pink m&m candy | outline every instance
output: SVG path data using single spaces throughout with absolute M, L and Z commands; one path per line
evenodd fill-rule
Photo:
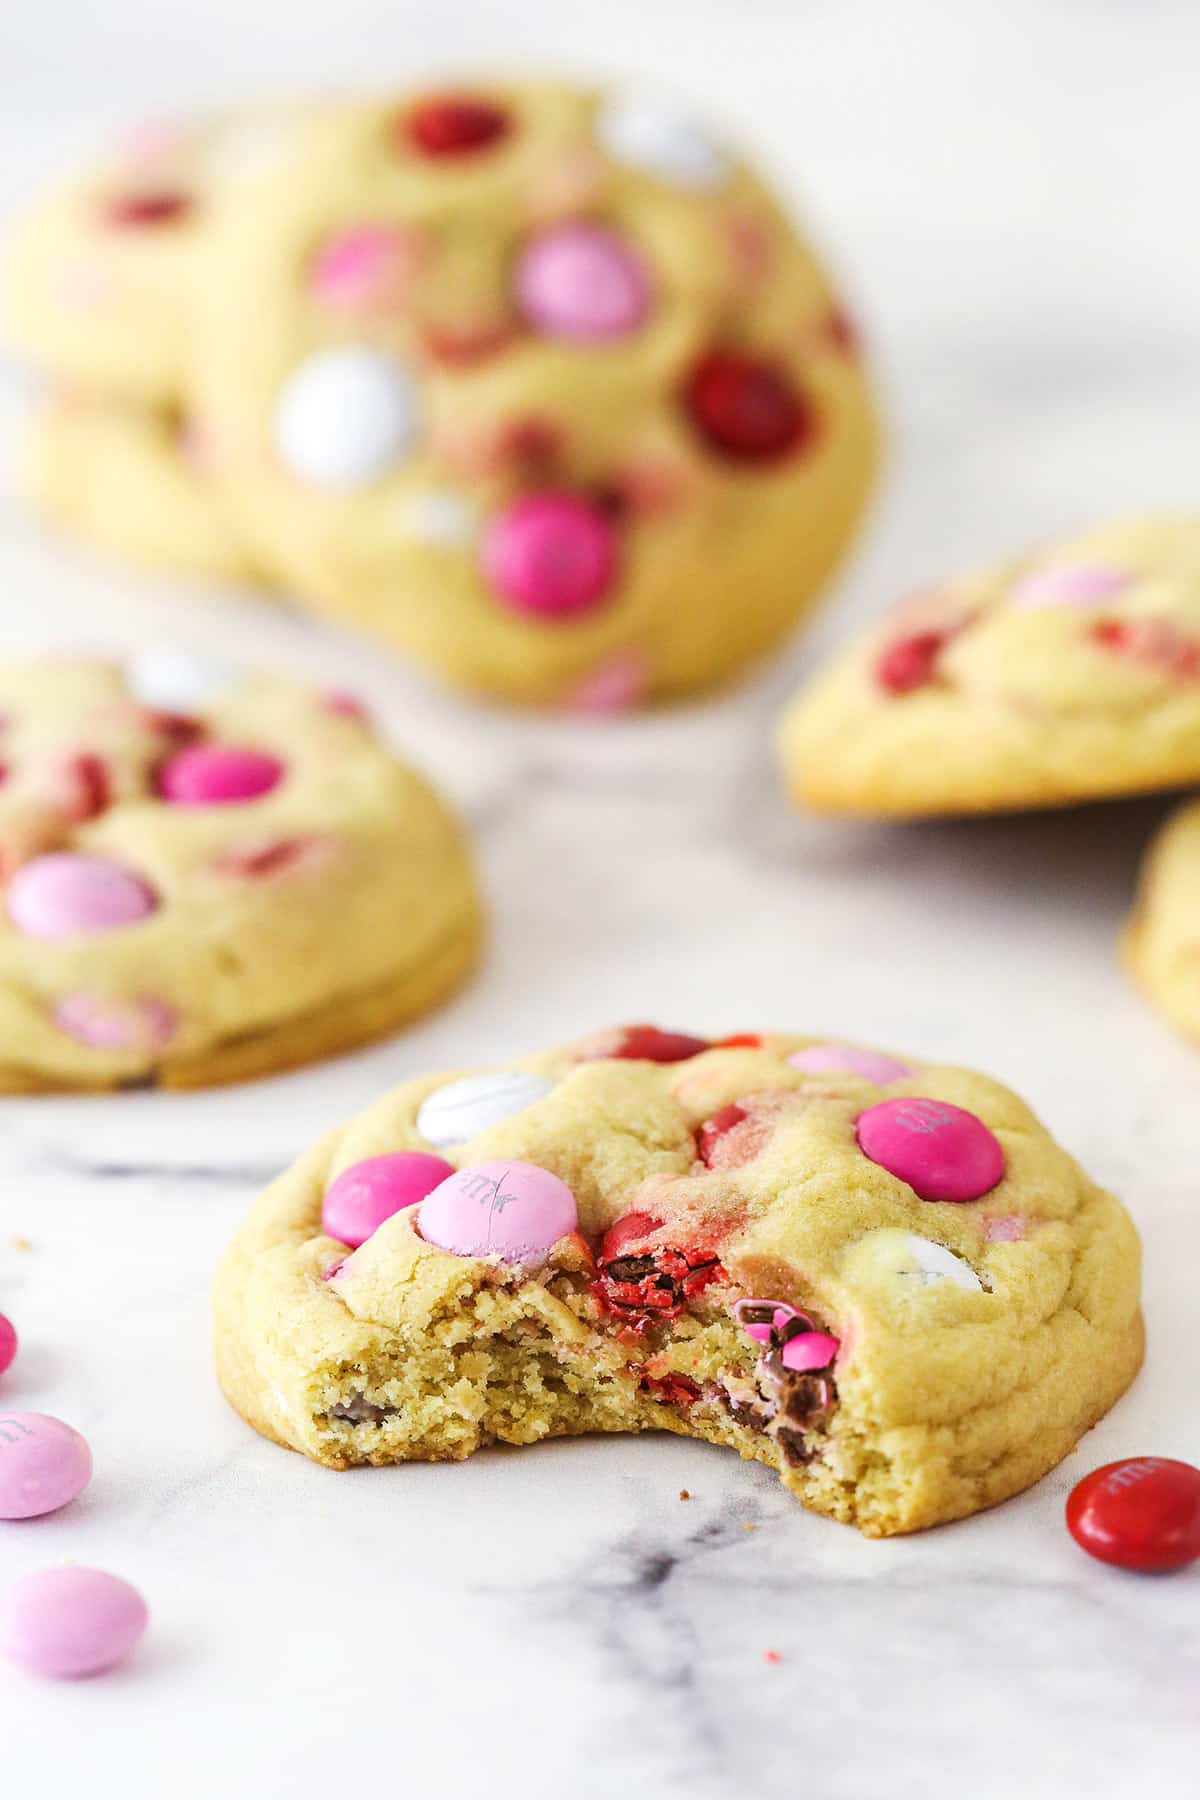
M 803 1332 L 790 1338 L 784 1343 L 780 1355 L 784 1367 L 794 1372 L 809 1372 L 825 1368 L 834 1360 L 840 1347 L 840 1340 L 831 1334 L 817 1331 Z
M 177 1031 L 178 1019 L 172 1008 L 162 1001 L 150 996 L 122 998 L 78 992 L 62 997 L 54 1006 L 53 1017 L 58 1028 L 76 1041 L 94 1048 L 149 1050 L 165 1045 Z
M 616 574 L 617 554 L 613 528 L 600 510 L 572 494 L 546 491 L 521 497 L 499 513 L 488 526 L 483 545 L 483 568 L 489 583 L 514 611 L 549 620 L 570 618 L 594 609 L 605 596 Z
M 102 1571 L 86 1567 L 66 1566 L 38 1571 L 24 1577 L 0 1595 L 0 1649 L 34 1673 L 64 1680 L 98 1674 L 122 1661 L 142 1638 L 148 1622 L 148 1611 L 140 1594 L 129 1583 Z
M 103 931 L 134 923 L 153 911 L 157 902 L 150 886 L 129 868 L 106 857 L 72 852 L 57 852 L 34 858 L 17 869 L 8 885 L 7 908 L 11 921 L 27 935 L 54 940 L 78 933 Z
M 1135 1570 L 1157 1572 L 1180 1568 L 1200 1557 L 1200 1469 L 1183 1461 L 1157 1457 L 1143 1457 L 1113 1462 L 1096 1469 L 1075 1486 L 1066 1504 L 1066 1521 L 1071 1534 L 1084 1550 L 1101 1560 Z
M 787 1060 L 790 1065 L 806 1073 L 845 1072 L 856 1074 L 881 1086 L 906 1077 L 914 1073 L 909 1066 L 882 1053 L 849 1045 L 830 1043 L 808 1046 L 788 1056 Z
M 92 1477 L 92 1456 L 85 1439 L 71 1427 L 52 1416 L 34 1412 L 0 1413 L 0 1519 L 14 1520 L 38 1517 L 59 1509 L 78 1497 Z
M 517 300 L 527 319 L 543 334 L 596 343 L 625 336 L 642 324 L 650 304 L 650 286 L 642 259 L 614 232 L 599 225 L 576 222 L 551 226 L 530 240 L 520 257 L 514 274 Z
M 496 1160 L 461 1169 L 435 1189 L 422 1204 L 418 1222 L 422 1237 L 459 1256 L 495 1256 L 518 1263 L 549 1250 L 556 1242 L 576 1229 L 578 1216 L 574 1196 L 565 1183 L 545 1168 L 518 1161 Z
M 0 1313 L 0 1374 L 4 1373 L 12 1364 L 16 1356 L 18 1345 L 18 1337 L 15 1328 L 7 1317 Z
M 998 1184 L 1005 1172 L 1004 1152 L 994 1134 L 975 1114 L 949 1103 L 928 1098 L 905 1098 L 880 1102 L 860 1114 L 856 1127 L 857 1142 L 865 1155 L 913 1188 L 924 1200 L 963 1202 L 980 1198 Z
M 355 312 L 399 303 L 420 255 L 420 243 L 413 232 L 393 225 L 380 224 L 355 226 L 334 235 L 322 245 L 311 268 L 312 289 L 321 303 L 332 310 Z
M 353 1248 L 361 1246 L 391 1215 L 418 1202 L 456 1172 L 451 1162 L 427 1152 L 409 1151 L 377 1155 L 361 1161 L 342 1171 L 325 1193 L 322 1208 L 322 1228 L 327 1235 Z
M 164 799 L 175 805 L 205 805 L 248 801 L 271 791 L 284 776 L 284 763 L 269 752 L 238 746 L 199 744 L 179 750 L 163 765 L 158 778 L 159 791 Z
M 1133 578 L 1128 571 L 1111 565 L 1075 564 L 1035 570 L 1017 583 L 1009 593 L 1009 605 L 1019 610 L 1031 610 L 1068 605 L 1097 605 L 1118 595 L 1129 586 Z

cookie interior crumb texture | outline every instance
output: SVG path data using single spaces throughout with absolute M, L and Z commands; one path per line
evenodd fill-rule
M 464 1458 L 482 1446 L 596 1431 L 670 1430 L 726 1446 L 771 1467 L 806 1506 L 877 1536 L 910 1531 L 975 1512 L 1025 1488 L 1057 1463 L 1127 1387 L 1142 1359 L 1138 1239 L 1121 1205 L 1091 1182 L 1013 1093 L 980 1075 L 791 1036 L 750 1033 L 718 1045 L 637 1026 L 514 1064 L 538 1083 L 505 1082 L 515 1110 L 498 1117 L 491 1077 L 488 1114 L 456 1113 L 469 1137 L 447 1144 L 446 1075 L 411 1082 L 320 1143 L 265 1193 L 222 1261 L 214 1297 L 218 1375 L 230 1400 L 259 1431 L 331 1467 Z M 434 1147 L 460 1171 L 423 1203 L 394 1212 L 356 1249 L 322 1230 L 322 1200 L 335 1179 L 381 1158 Z M 474 1195 L 520 1225 L 522 1169 L 554 1175 L 574 1196 L 576 1228 L 519 1256 L 443 1248 L 446 1193 Z

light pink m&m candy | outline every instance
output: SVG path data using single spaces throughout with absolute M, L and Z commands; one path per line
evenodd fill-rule
M 830 1043 L 808 1046 L 788 1056 L 787 1060 L 790 1065 L 806 1073 L 845 1072 L 856 1074 L 879 1085 L 883 1085 L 909 1076 L 914 1072 L 908 1065 L 878 1052 L 849 1045 Z
M 54 940 L 77 933 L 109 930 L 136 922 L 153 911 L 157 900 L 147 883 L 127 867 L 106 857 L 70 852 L 57 852 L 34 858 L 17 869 L 8 885 L 7 908 L 11 921 L 27 935 Z
M 526 318 L 542 333 L 579 341 L 600 342 L 626 336 L 643 322 L 650 304 L 650 285 L 641 257 L 614 232 L 600 225 L 575 222 L 551 226 L 534 237 L 523 250 L 514 272 L 517 300 Z
M 857 1120 L 856 1133 L 859 1146 L 868 1158 L 910 1185 L 922 1200 L 963 1202 L 980 1198 L 994 1188 L 1006 1173 L 1003 1149 L 989 1128 L 973 1112 L 930 1097 L 882 1101 L 863 1112 Z
M 392 225 L 378 224 L 355 226 L 334 235 L 322 245 L 311 268 L 311 285 L 320 303 L 333 310 L 351 313 L 399 303 L 420 255 L 420 242 L 412 231 Z
M 0 1313 L 0 1374 L 4 1373 L 12 1364 L 16 1356 L 18 1345 L 18 1335 L 10 1320 Z
M 76 1430 L 52 1416 L 34 1412 L 0 1413 L 0 1519 L 15 1520 L 37 1517 L 56 1511 L 76 1498 L 92 1478 L 92 1456 L 86 1441 Z
M 565 1183 L 545 1168 L 519 1161 L 496 1160 L 461 1169 L 435 1189 L 423 1203 L 418 1220 L 421 1235 L 430 1242 L 459 1256 L 495 1256 L 518 1263 L 549 1250 L 556 1242 L 576 1229 L 578 1216 L 574 1196 Z
M 124 1660 L 142 1637 L 148 1623 L 148 1610 L 139 1592 L 122 1579 L 93 1568 L 66 1566 L 37 1571 L 21 1579 L 0 1595 L 0 1650 L 34 1673 L 63 1680 L 98 1674 Z
M 1130 585 L 1133 578 L 1128 571 L 1111 565 L 1076 564 L 1035 570 L 1017 583 L 1008 594 L 1010 606 L 1021 611 L 1061 606 L 1081 606 L 1098 605 L 1120 594 Z
M 391 1215 L 418 1202 L 456 1172 L 451 1162 L 427 1152 L 407 1151 L 375 1156 L 361 1161 L 341 1172 L 324 1194 L 321 1226 L 327 1235 L 353 1248 L 361 1246 Z
M 164 1002 L 148 995 L 123 998 L 79 992 L 63 996 L 54 1006 L 53 1015 L 57 1027 L 76 1041 L 94 1048 L 149 1050 L 165 1045 L 175 1033 L 178 1023 L 176 1013 Z
M 159 791 L 164 799 L 175 805 L 203 805 L 242 802 L 259 797 L 276 787 L 284 775 L 284 763 L 273 754 L 252 748 L 226 745 L 198 744 L 179 750 L 163 765 L 158 778 Z
M 617 556 L 614 532 L 607 518 L 595 507 L 569 493 L 544 492 L 521 497 L 493 518 L 483 541 L 483 568 L 489 583 L 514 611 L 546 619 L 567 619 L 591 610 L 604 599 L 616 572 Z

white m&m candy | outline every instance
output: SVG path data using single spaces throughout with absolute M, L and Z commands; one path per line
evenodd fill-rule
M 715 189 L 727 179 L 731 165 L 724 151 L 700 124 L 665 101 L 645 97 L 616 95 L 604 104 L 596 120 L 596 133 L 604 148 L 614 159 L 681 186 L 700 189 Z
M 442 1147 L 465 1143 L 487 1129 L 524 1110 L 551 1092 L 555 1084 L 544 1077 L 523 1071 L 509 1070 L 464 1077 L 436 1090 L 421 1104 L 416 1121 L 417 1130 L 427 1143 Z
M 408 451 L 417 432 L 420 411 L 416 385 L 406 368 L 388 353 L 370 347 L 349 345 L 316 353 L 297 366 L 285 381 L 278 399 L 275 420 L 275 444 L 284 466 L 301 480 L 319 488 L 347 489 L 371 482 Z
M 984 1290 L 979 1278 L 967 1262 L 944 1246 L 917 1234 L 904 1234 L 904 1249 L 898 1258 L 894 1273 L 914 1286 L 925 1286 L 944 1280 L 949 1280 L 966 1291 L 980 1292 Z
M 236 683 L 239 674 L 234 665 L 219 659 L 163 648 L 141 652 L 130 660 L 125 671 L 127 686 L 135 698 L 144 705 L 163 711 L 185 713 L 209 703 Z

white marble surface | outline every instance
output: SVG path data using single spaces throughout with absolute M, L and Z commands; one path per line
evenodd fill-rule
M 1010 1800 L 1137 1789 L 1163 1800 L 1194 1794 L 1200 1735 L 1200 1573 L 1141 1580 L 1087 1562 L 1061 1528 L 1063 1495 L 1086 1467 L 1131 1452 L 1200 1456 L 1194 1285 L 1200 1059 L 1170 1036 L 1121 978 L 1112 943 L 1155 804 L 977 825 L 880 831 L 804 821 L 785 810 L 768 758 L 768 725 L 788 684 L 855 623 L 922 575 L 1113 507 L 1194 502 L 1200 465 L 1200 234 L 1192 227 L 1200 16 L 1149 1 L 1011 0 L 1007 6 L 606 1 L 605 6 L 213 3 L 193 10 L 45 0 L 0 20 L 0 204 L 129 111 L 427 63 L 515 61 L 623 70 L 701 97 L 749 131 L 806 199 L 870 325 L 890 396 L 893 466 L 870 534 L 819 628 L 756 681 L 713 703 L 606 728 L 513 717 L 430 690 L 373 651 L 292 615 L 104 570 L 0 516 L 0 644 L 185 642 L 264 657 L 356 685 L 461 799 L 477 832 L 495 924 L 486 974 L 454 1007 L 408 1037 L 328 1066 L 225 1093 L 1 1103 L 0 1298 L 27 1340 L 3 1402 L 63 1414 L 91 1437 L 98 1475 L 86 1498 L 62 1515 L 0 1534 L 0 1577 L 67 1557 L 123 1571 L 150 1597 L 154 1628 L 138 1658 L 113 1678 L 62 1690 L 0 1669 L 0 1792 L 17 1796 L 319 1797 L 343 1790 L 448 1796 L 657 1795 Z M 259 1441 L 225 1408 L 208 1372 L 205 1287 L 217 1252 L 259 1185 L 317 1131 L 411 1070 L 483 1059 L 629 1016 L 718 1031 L 777 1021 L 975 1061 L 1019 1085 L 1093 1171 L 1125 1196 L 1146 1236 L 1150 1356 L 1135 1390 L 1056 1475 L 993 1514 L 910 1541 L 875 1544 L 796 1511 L 765 1473 L 677 1440 L 591 1441 L 437 1467 L 333 1476 Z

